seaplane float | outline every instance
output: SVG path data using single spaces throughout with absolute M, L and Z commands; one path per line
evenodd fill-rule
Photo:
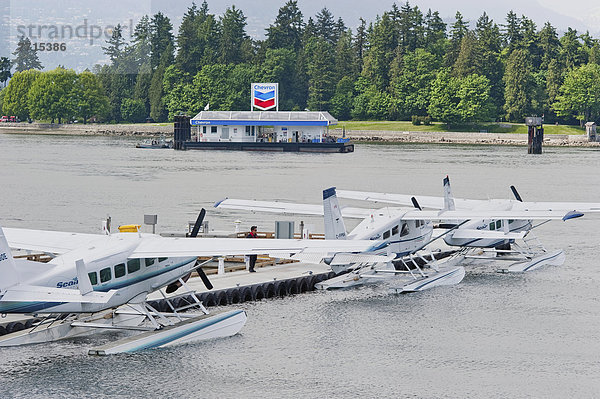
M 195 295 L 187 295 L 191 300 L 183 304 L 179 301 L 168 302 L 171 312 L 159 312 L 146 300 L 149 294 L 158 290 L 172 292 L 182 287 L 191 292 L 185 282 L 192 271 L 196 270 L 209 290 L 212 286 L 198 261 L 198 256 L 209 257 L 233 255 L 268 254 L 281 258 L 328 260 L 333 261 L 366 253 L 375 245 L 374 241 L 239 239 L 221 238 L 175 238 L 143 233 L 90 234 L 10 228 L 0 228 L 0 314 L 32 314 L 39 320 L 26 329 L 1 336 L 0 347 L 14 346 L 54 341 L 106 329 L 131 331 L 130 335 L 123 339 L 88 351 L 92 355 L 105 355 L 174 345 L 182 343 L 230 336 L 238 333 L 248 318 L 243 310 L 231 310 L 211 315 Z M 14 258 L 11 249 L 19 249 L 53 254 L 53 258 L 47 263 Z M 196 236 L 205 214 L 202 209 L 191 234 Z M 181 312 L 192 308 L 200 309 L 196 314 Z M 382 257 L 370 256 L 372 261 L 381 261 Z M 362 255 L 361 259 L 367 261 L 369 256 Z

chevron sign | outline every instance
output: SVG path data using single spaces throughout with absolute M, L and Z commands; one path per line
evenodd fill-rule
M 262 110 L 268 110 L 273 108 L 278 107 L 278 83 L 254 83 L 251 85 L 252 99 L 252 107 Z

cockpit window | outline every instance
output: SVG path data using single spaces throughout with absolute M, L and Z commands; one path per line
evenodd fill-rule
M 407 223 L 403 223 L 402 226 L 402 228 L 400 236 L 405 236 L 409 234 L 409 229 Z
M 92 285 L 96 285 L 98 284 L 97 273 L 98 272 L 94 272 L 96 271 L 88 273 L 89 278 Z
M 124 276 L 125 274 L 125 264 L 121 263 L 122 264 L 119 264 L 114 267 L 115 277 L 115 278 L 119 278 Z
M 392 234 L 393 236 L 398 234 L 399 230 L 399 225 L 397 225 L 393 227 L 392 230 Z
M 140 270 L 141 265 L 140 264 L 140 259 L 131 259 L 127 261 L 127 272 L 129 273 L 133 273 L 139 270 Z
M 110 280 L 111 280 L 112 276 L 111 268 L 105 268 L 101 270 L 100 269 L 99 275 L 100 273 L 100 279 L 101 283 L 104 283 Z

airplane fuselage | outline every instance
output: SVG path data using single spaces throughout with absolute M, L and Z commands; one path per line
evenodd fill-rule
M 119 306 L 129 302 L 142 302 L 148 294 L 176 280 L 190 271 L 196 262 L 197 257 L 129 258 L 144 236 L 132 233 L 120 233 L 109 236 L 102 236 L 91 242 L 86 247 L 70 251 L 56 257 L 47 263 L 34 262 L 23 260 L 16 260 L 22 283 L 28 285 L 55 288 L 79 289 L 76 261 L 82 259 L 85 263 L 87 275 L 94 291 L 103 292 L 116 291 L 107 303 L 49 302 L 6 302 L 0 296 L 0 313 L 73 313 L 82 312 L 91 313 Z

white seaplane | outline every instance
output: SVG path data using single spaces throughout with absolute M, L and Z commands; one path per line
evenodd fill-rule
M 210 315 L 195 295 L 190 295 L 195 302 L 186 307 L 197 306 L 203 313 L 199 316 L 179 313 L 171 304 L 172 313 L 160 313 L 146 301 L 148 294 L 165 287 L 172 291 L 185 284 L 188 275 L 195 269 L 210 290 L 212 287 L 197 260 L 198 256 L 218 256 L 248 254 L 272 254 L 278 257 L 322 259 L 327 258 L 335 261 L 338 256 L 351 257 L 352 253 L 368 251 L 375 243 L 371 241 L 296 240 L 205 238 L 167 238 L 152 234 L 124 233 L 104 235 L 8 228 L 0 229 L 0 314 L 14 313 L 46 316 L 28 329 L 0 336 L 0 347 L 46 342 L 72 337 L 100 329 L 124 329 L 144 332 L 106 346 L 90 350 L 90 354 L 103 355 L 172 345 L 191 341 L 230 336 L 238 333 L 247 320 L 244 310 L 236 310 Z M 42 252 L 56 255 L 48 264 L 14 258 L 10 248 Z M 204 209 L 198 218 L 192 236 L 196 235 L 204 215 Z M 375 262 L 380 257 L 370 257 Z
M 515 199 L 496 199 L 482 200 L 453 198 L 449 179 L 447 175 L 443 180 L 444 197 L 418 196 L 418 204 L 424 208 L 436 209 L 441 223 L 437 227 L 449 229 L 443 238 L 447 245 L 454 247 L 483 249 L 476 254 L 467 254 L 465 258 L 474 259 L 510 261 L 514 263 L 500 271 L 515 272 L 532 271 L 544 265 L 562 265 L 566 258 L 563 250 L 548 251 L 531 231 L 555 218 L 543 218 L 544 213 L 563 214 L 563 221 L 583 216 L 583 212 L 600 212 L 600 203 L 560 202 L 524 202 L 514 186 L 510 187 Z M 411 195 L 340 190 L 337 194 L 342 198 L 392 204 L 403 206 L 416 203 L 415 197 Z M 518 215 L 523 212 L 539 213 L 542 221 L 537 224 L 532 223 L 538 218 L 529 218 Z M 480 218 L 452 217 L 449 214 L 458 215 L 462 212 L 467 212 L 472 216 L 480 213 Z M 513 215 L 506 218 L 498 218 L 491 216 L 498 211 Z
M 410 201 L 415 208 L 385 208 L 375 209 L 353 208 L 341 208 L 338 202 L 335 188 L 330 188 L 323 191 L 323 206 L 308 204 L 231 199 L 227 198 L 216 203 L 214 207 L 242 210 L 297 214 L 324 215 L 325 235 L 328 239 L 361 239 L 380 240 L 382 248 L 374 247 L 375 254 L 391 254 L 396 256 L 396 262 L 386 262 L 367 265 L 347 262 L 343 265 L 338 266 L 332 263 L 332 269 L 336 274 L 346 270 L 350 272 L 319 283 L 316 287 L 324 289 L 342 288 L 393 277 L 402 283 L 391 288 L 393 292 L 411 292 L 420 291 L 442 285 L 456 285 L 464 278 L 465 270 L 460 264 L 465 258 L 465 253 L 451 254 L 441 262 L 440 255 L 424 249 L 427 245 L 438 239 L 459 231 L 471 220 L 485 218 L 501 220 L 542 220 L 561 219 L 565 220 L 583 215 L 549 210 L 530 211 L 526 209 L 518 210 L 459 210 L 423 211 L 420 205 L 413 196 Z M 504 242 L 521 237 L 525 234 L 501 230 L 487 231 L 468 229 L 468 234 L 477 238 Z M 460 220 L 449 227 L 447 231 L 432 239 L 433 221 L 440 220 Z M 364 218 L 348 235 L 342 217 L 353 217 Z M 430 271 L 422 270 L 424 265 L 429 267 Z M 406 277 L 399 279 L 399 275 Z

